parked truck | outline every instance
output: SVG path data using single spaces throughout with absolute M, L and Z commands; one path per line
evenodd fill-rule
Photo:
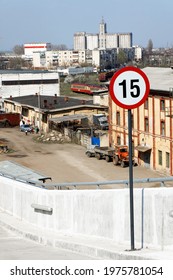
M 14 126 L 18 126 L 20 122 L 20 114 L 18 113 L 6 113 L 2 112 L 4 113 L 0 113 L 0 127 L 7 127 Z
M 95 125 L 98 129 L 107 130 L 109 129 L 109 126 L 107 116 L 104 114 L 94 114 L 93 117 L 93 121 L 94 127 Z
M 108 146 L 102 147 L 100 147 L 92 145 L 88 147 L 87 146 L 86 155 L 89 157 L 95 156 L 98 160 L 103 159 L 104 159 L 108 162 L 110 162 L 112 161 L 114 165 L 119 165 L 124 168 L 124 167 L 129 165 L 129 157 L 128 146 L 122 145 L 116 145 L 115 148 L 111 147 L 106 147 Z M 135 166 L 135 162 L 133 158 L 132 161 Z
M 115 148 L 107 147 L 108 146 L 102 147 L 92 145 L 88 147 L 86 151 L 86 155 L 89 157 L 95 156 L 98 160 L 103 159 L 104 159 L 108 162 L 112 161 L 113 157 L 114 149 Z
M 129 157 L 128 146 L 117 145 L 116 147 L 115 145 L 115 148 L 113 158 L 113 164 L 116 165 L 120 164 L 122 168 L 123 167 L 128 166 L 129 164 Z M 133 163 L 134 165 L 134 159 L 132 159 Z

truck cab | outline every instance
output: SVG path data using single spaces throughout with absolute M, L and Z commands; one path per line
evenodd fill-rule
M 113 157 L 113 164 L 116 165 L 120 164 L 122 168 L 123 167 L 128 166 L 129 164 L 129 155 L 128 146 L 124 145 L 115 145 L 115 149 Z

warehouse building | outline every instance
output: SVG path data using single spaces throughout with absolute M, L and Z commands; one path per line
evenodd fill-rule
M 74 50 L 83 50 L 90 49 L 88 50 L 101 49 L 122 48 L 131 48 L 132 46 L 132 33 L 128 32 L 124 33 L 107 33 L 107 26 L 103 19 L 102 20 L 99 26 L 99 32 L 98 34 L 94 34 L 83 32 L 76 32 L 74 35 Z
M 4 100 L 4 107 L 6 112 L 18 113 L 22 116 L 25 123 L 30 124 L 34 126 L 38 126 L 42 131 L 47 132 L 49 131 L 49 120 L 57 122 L 57 120 L 53 120 L 59 118 L 58 123 L 80 120 L 85 116 L 85 118 L 94 114 L 105 113 L 108 107 L 106 103 L 103 103 L 102 105 L 94 103 L 92 100 L 81 100 L 81 99 L 64 96 L 52 96 L 33 94 L 35 95 L 22 96 L 20 97 L 8 98 Z
M 0 98 L 7 98 L 11 96 L 13 97 L 22 96 L 38 93 L 38 92 L 42 95 L 58 95 L 60 94 L 59 89 L 59 75 L 57 72 L 39 71 L 11 71 L 1 70 L 0 73 Z

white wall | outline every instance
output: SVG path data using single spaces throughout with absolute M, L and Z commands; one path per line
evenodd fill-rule
M 18 72 L 20 73 L 2 74 L 0 77 L 0 94 L 2 98 L 8 98 L 11 96 L 13 97 L 22 96 L 34 94 L 40 91 L 41 96 L 42 95 L 52 95 L 50 96 L 57 94 L 59 97 L 60 93 L 59 86 L 59 74 L 57 73 L 52 72 L 46 73 L 33 73 L 35 72 L 29 73 L 22 73 Z M 57 79 L 58 81 L 57 83 L 40 84 L 36 84 L 16 85 L 2 85 L 3 81 L 18 81 L 27 80 L 31 81 L 36 80 L 45 80 L 47 79 Z
M 23 220 L 38 227 L 71 234 L 81 234 L 90 236 L 94 236 L 111 239 L 120 244 L 127 244 L 130 240 L 129 209 L 129 189 L 109 190 L 86 190 L 74 191 L 46 190 L 27 185 L 23 183 L 14 181 L 0 176 L 0 209 L 19 219 Z M 144 246 L 152 246 L 153 248 L 168 249 L 173 249 L 173 188 L 156 188 L 152 189 L 146 188 L 144 191 L 144 228 L 143 232 L 144 236 Z M 134 189 L 135 234 L 136 245 L 141 246 L 142 226 L 142 189 Z M 31 205 L 32 203 L 52 207 L 53 211 L 52 215 L 35 212 Z
M 111 34 L 107 33 L 106 36 L 106 48 L 117 48 L 118 46 L 118 35 L 116 34 Z
M 87 34 L 86 36 L 87 46 L 86 48 L 90 50 L 92 50 L 98 48 L 99 40 L 98 41 L 98 36 L 97 34 L 93 35 L 95 34 Z

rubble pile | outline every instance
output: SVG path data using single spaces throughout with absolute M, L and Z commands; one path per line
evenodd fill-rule
M 0 154 L 3 153 L 8 153 L 9 150 L 6 142 L 0 141 Z
M 51 132 L 43 134 L 39 134 L 41 135 L 36 136 L 35 140 L 39 142 L 48 143 L 67 143 L 71 142 L 71 140 L 69 136 L 66 136 L 60 132 L 53 130 Z

